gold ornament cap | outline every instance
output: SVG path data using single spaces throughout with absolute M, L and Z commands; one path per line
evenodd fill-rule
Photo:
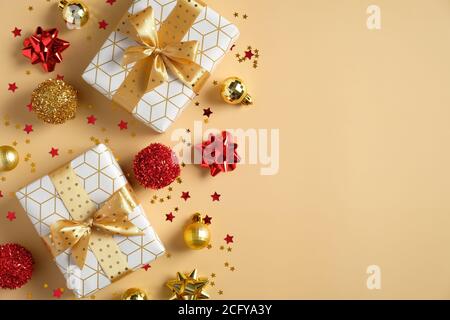
M 148 294 L 144 290 L 137 288 L 130 288 L 123 293 L 121 300 L 149 300 L 148 298 Z
M 242 79 L 233 76 L 226 79 L 222 84 L 221 89 L 221 93 L 222 97 L 226 103 L 234 105 L 242 104 L 245 105 L 253 105 L 253 100 L 248 91 L 247 86 Z
M 61 0 L 59 3 L 59 7 L 62 11 L 62 15 L 68 29 L 80 29 L 88 22 L 89 18 L 89 10 L 87 6 L 83 2 L 79 1 Z
M 200 213 L 196 213 L 193 217 L 192 222 L 185 228 L 183 236 L 185 242 L 188 247 L 194 250 L 200 250 L 206 248 L 210 243 L 211 237 L 211 233 L 207 225 L 206 225 L 201 217 Z
M 16 149 L 10 146 L 4 145 L 6 146 L 0 146 L 0 172 L 10 171 L 16 168 L 19 162 L 19 157 L 18 153 Z

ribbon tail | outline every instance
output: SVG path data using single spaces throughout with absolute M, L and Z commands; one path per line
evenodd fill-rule
M 165 65 L 177 78 L 191 89 L 197 94 L 198 94 L 209 78 L 210 73 L 195 62 L 183 59 L 173 59 L 168 56 L 164 56 Z
M 80 269 L 83 269 L 85 263 L 88 250 L 90 237 L 90 233 L 85 233 L 81 238 L 72 248 L 71 251 L 71 255 Z

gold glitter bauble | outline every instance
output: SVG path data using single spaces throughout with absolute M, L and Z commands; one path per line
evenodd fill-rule
M 252 97 L 248 94 L 248 90 L 246 84 L 240 78 L 236 77 L 230 77 L 225 80 L 222 84 L 221 89 L 221 93 L 223 100 L 229 104 L 235 105 L 240 104 L 249 105 L 253 104 Z
M 77 92 L 73 87 L 62 80 L 49 79 L 40 84 L 32 93 L 32 106 L 33 110 L 41 120 L 47 123 L 54 124 L 61 124 L 75 117 L 78 104 L 77 97 Z
M 62 0 L 59 2 L 59 6 L 62 10 L 62 16 L 66 23 L 66 26 L 70 29 L 79 29 L 87 23 L 89 19 L 89 11 L 87 6 L 83 2 L 79 1 L 72 1 Z
M 17 167 L 17 166 L 19 162 L 19 157 L 18 153 L 14 147 L 8 146 L 4 145 L 6 146 L 0 146 L 0 172 L 9 171 L 10 171 Z
M 124 293 L 122 296 L 121 300 L 148 300 L 148 296 L 146 292 L 144 290 L 137 288 L 131 288 L 124 292 Z
M 203 221 L 199 213 L 195 213 L 192 223 L 187 226 L 184 231 L 184 240 L 187 246 L 192 249 L 197 250 L 203 249 L 209 245 L 211 237 L 210 231 L 207 225 Z

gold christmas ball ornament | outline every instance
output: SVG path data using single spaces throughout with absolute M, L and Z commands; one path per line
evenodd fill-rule
M 240 104 L 247 105 L 252 105 L 253 103 L 252 97 L 248 93 L 248 89 L 245 83 L 240 78 L 236 77 L 230 77 L 225 80 L 222 84 L 221 89 L 221 93 L 223 100 L 229 104 L 236 105 Z
M 38 118 L 47 123 L 54 124 L 61 124 L 75 117 L 78 104 L 77 93 L 76 89 L 62 80 L 49 79 L 40 84 L 32 93 L 32 109 L 37 114 Z
M 208 227 L 204 222 L 199 213 L 196 213 L 192 219 L 192 223 L 187 226 L 184 231 L 184 240 L 187 246 L 192 249 L 197 250 L 203 249 L 209 245 L 211 237 L 210 231 Z
M 10 171 L 16 168 L 19 162 L 19 157 L 18 153 L 14 147 L 8 146 L 4 145 L 6 146 L 0 146 L 0 172 Z
M 77 1 L 61 0 L 59 3 L 59 7 L 62 11 L 62 16 L 66 23 L 67 28 L 72 30 L 75 29 L 80 29 L 88 22 L 89 18 L 89 11 L 87 6 L 81 1 Z
M 130 288 L 123 293 L 121 300 L 149 300 L 148 297 L 147 293 L 143 290 L 138 288 Z

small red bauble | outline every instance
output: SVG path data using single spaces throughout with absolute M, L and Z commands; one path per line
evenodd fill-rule
M 34 262 L 31 253 L 25 248 L 17 244 L 5 244 L 0 246 L 0 287 L 4 289 L 16 289 L 21 287 L 27 283 L 31 278 L 33 270 L 33 266 Z
M 174 152 L 169 147 L 155 142 L 144 149 L 137 154 L 134 160 L 134 174 L 139 183 L 146 188 L 157 189 L 161 189 L 171 184 L 180 174 L 180 167 L 178 163 L 178 160 Z

